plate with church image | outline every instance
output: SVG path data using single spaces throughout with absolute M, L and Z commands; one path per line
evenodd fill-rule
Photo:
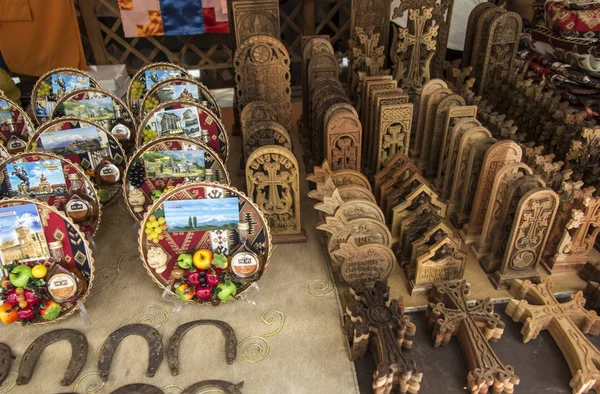
M 41 260 L 49 257 L 49 250 L 42 226 L 42 222 L 35 203 L 0 208 L 0 255 L 2 259 L 2 263 L 6 265 L 16 262 L 21 263 Z
M 201 133 L 198 112 L 193 109 L 195 108 L 178 108 L 180 109 L 167 110 L 156 113 L 155 123 L 158 136 L 175 135 L 180 135 L 190 137 L 200 137 Z
M 67 193 L 67 188 L 64 174 L 62 164 L 59 160 L 43 160 L 39 161 L 18 163 L 10 163 L 6 165 L 6 171 L 10 187 L 9 196 L 47 196 Z
M 142 156 L 144 160 L 146 175 L 151 178 L 169 178 L 192 177 L 202 177 L 205 169 L 205 161 L 204 150 L 174 150 L 170 151 L 145 151 Z

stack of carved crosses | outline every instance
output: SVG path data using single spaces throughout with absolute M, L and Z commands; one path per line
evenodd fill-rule
M 346 169 L 333 170 L 325 160 L 320 167 L 314 167 L 314 173 L 308 175 L 307 180 L 316 184 L 315 189 L 309 192 L 309 196 L 319 201 L 315 206 L 320 216 L 320 222 L 316 227 L 326 233 L 323 239 L 333 272 L 353 287 L 372 287 L 376 280 L 384 280 L 388 278 L 396 262 L 395 256 L 391 249 L 391 234 L 386 225 L 384 215 L 377 205 L 368 180 L 358 171 Z
M 278 39 L 268 35 L 252 35 L 236 47 L 234 62 L 236 85 L 236 104 L 240 117 L 243 145 L 247 193 L 258 206 L 268 221 L 274 243 L 303 242 L 307 239 L 301 226 L 300 205 L 299 170 L 298 162 L 292 151 L 291 120 L 290 60 L 287 49 Z M 246 16 L 244 20 L 261 21 L 260 14 Z M 272 2 L 259 2 L 256 6 L 273 6 Z M 236 36 L 243 31 L 243 26 L 237 26 Z M 234 10 L 238 9 L 240 2 L 235 2 Z

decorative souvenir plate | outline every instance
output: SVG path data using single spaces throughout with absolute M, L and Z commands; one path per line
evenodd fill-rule
M 104 204 L 110 202 L 120 193 L 127 160 L 123 147 L 114 136 L 101 126 L 96 124 L 91 121 L 73 117 L 62 117 L 48 122 L 38 128 L 27 145 L 27 151 L 41 151 L 59 152 L 60 155 L 81 166 L 93 181 L 98 191 L 100 202 Z M 63 133 L 72 133 L 73 139 L 77 129 L 82 133 L 77 141 L 81 144 L 89 143 L 91 147 L 85 146 L 74 151 L 63 146 L 53 144 Z M 115 165 L 119 173 L 117 182 L 113 182 L 112 179 L 106 180 L 101 177 L 97 170 L 102 170 L 105 163 L 110 163 Z M 44 141 L 50 149 L 44 149 Z M 96 141 L 96 132 L 98 137 L 98 145 Z M 55 148 L 50 151 L 51 147 Z
M 84 303 L 91 290 L 94 276 L 94 263 L 92 252 L 84 234 L 74 223 L 61 212 L 43 202 L 19 198 L 10 199 L 0 200 L 0 232 L 4 240 L 14 239 L 13 246 L 3 246 L 11 243 L 3 242 L 0 248 L 0 256 L 7 265 L 1 266 L 3 276 L 8 276 L 7 290 L 3 286 L 0 293 L 0 299 L 5 301 L 1 307 L 3 320 L 7 318 L 22 324 L 39 325 L 57 322 L 73 314 L 78 308 L 75 302 L 56 303 L 49 296 L 46 283 L 50 278 L 52 265 L 54 261 L 48 243 L 58 242 L 62 243 L 63 259 L 65 266 L 80 273 L 80 277 L 85 283 L 85 288 L 78 300 Z M 25 289 L 24 293 L 26 305 L 15 304 L 14 298 L 17 288 Z M 20 268 L 15 273 L 15 267 L 26 265 L 30 268 Z M 17 222 L 18 228 L 14 228 Z
M 74 91 L 62 97 L 56 104 L 51 116 L 52 119 L 68 116 L 90 120 L 106 129 L 112 134 L 126 147 L 132 144 L 136 137 L 135 132 L 137 127 L 131 111 L 126 106 L 123 101 L 111 93 L 98 88 L 87 88 Z
M 202 142 L 189 138 L 172 136 L 174 137 L 164 137 L 151 141 L 134 153 L 127 166 L 123 187 L 123 194 L 130 212 L 137 220 L 142 220 L 147 209 L 162 192 L 186 181 L 205 180 L 204 169 L 214 169 L 214 182 L 230 185 L 230 179 L 225 165 L 216 153 Z
M 149 274 L 161 288 L 169 287 L 176 295 L 186 301 L 204 304 L 214 304 L 238 297 L 251 286 L 250 282 L 243 284 L 231 280 L 225 268 L 239 244 L 239 239 L 236 222 L 249 224 L 248 242 L 263 262 L 260 273 L 262 275 L 270 257 L 272 241 L 267 221 L 254 203 L 242 193 L 230 186 L 207 182 L 194 182 L 182 184 L 164 194 L 154 202 L 142 220 L 139 241 L 139 248 L 142 260 Z M 193 212 L 193 217 L 186 218 L 189 212 Z M 216 281 L 221 281 L 217 286 L 213 286 Z M 232 281 L 236 288 L 231 288 Z M 205 285 L 206 280 L 211 287 Z
M 92 88 L 101 87 L 95 79 L 85 72 L 74 68 L 59 68 L 50 71 L 38 79 L 31 94 L 31 103 L 33 107 L 33 114 L 35 122 L 39 125 L 49 120 L 56 104 L 62 97 L 74 90 L 85 88 Z
M 70 174 L 78 174 L 93 211 L 97 213 L 91 220 L 78 224 L 83 232 L 91 236 L 95 235 L 100 223 L 100 216 L 101 212 L 99 199 L 93 183 L 78 166 L 63 157 L 46 152 L 25 152 L 14 155 L 0 163 L 0 193 L 1 197 L 18 198 L 31 198 L 45 203 L 63 212 L 70 197 L 68 192 L 72 184 L 72 180 L 68 179 Z
M 27 142 L 33 133 L 35 128 L 33 123 L 24 110 L 17 104 L 8 98 L 0 97 L 0 137 L 8 153 L 12 154 L 24 151 L 26 146 Z
M 5 160 L 9 157 L 10 157 L 10 153 L 8 151 L 5 146 L 0 144 L 0 161 Z
M 179 101 L 171 101 L 159 105 L 153 111 L 146 115 L 140 125 L 136 145 L 139 148 L 144 144 L 156 138 L 171 135 L 194 138 L 203 142 L 220 155 L 225 163 L 227 160 L 229 149 L 229 142 L 226 128 L 218 117 L 211 111 L 203 105 L 191 102 Z M 202 131 L 207 131 L 206 140 L 202 140 Z
M 192 78 L 185 69 L 177 65 L 170 63 L 152 63 L 143 67 L 133 76 L 127 92 L 126 103 L 134 114 L 139 117 L 141 103 L 144 96 L 153 85 L 162 80 L 177 77 L 185 77 Z
M 140 117 L 143 118 L 158 105 L 165 102 L 174 100 L 181 101 L 190 101 L 201 104 L 211 110 L 221 119 L 222 115 L 220 107 L 216 99 L 205 85 L 191 78 L 183 77 L 177 77 L 160 81 L 150 88 L 144 96 L 142 100 Z

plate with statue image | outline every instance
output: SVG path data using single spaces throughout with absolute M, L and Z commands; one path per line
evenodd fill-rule
M 56 119 L 60 117 L 75 117 L 89 120 L 103 127 L 111 133 L 124 146 L 126 150 L 132 147 L 136 137 L 136 122 L 131 112 L 124 102 L 112 93 L 99 88 L 86 88 L 73 91 L 62 97 L 56 104 L 51 115 L 51 119 Z
M 4 198 L 30 198 L 50 205 L 71 217 L 84 233 L 93 237 L 99 228 L 101 212 L 99 198 L 93 183 L 77 165 L 65 158 L 48 152 L 24 152 L 12 156 L 0 163 L 0 195 Z M 88 201 L 81 206 L 81 201 L 75 198 L 71 200 L 71 195 L 76 193 L 70 192 L 75 186 L 76 182 L 84 195 L 83 199 Z
M 86 88 L 93 88 L 100 87 L 100 84 L 86 72 L 72 68 L 58 68 L 50 71 L 39 78 L 34 86 L 31 96 L 31 102 L 33 109 L 33 114 L 35 122 L 40 125 L 50 120 L 53 110 L 59 100 L 64 96 L 75 90 Z
M 146 115 L 140 125 L 136 144 L 138 148 L 156 138 L 167 136 L 178 136 L 192 138 L 203 142 L 219 154 L 222 160 L 226 163 L 229 152 L 229 142 L 227 130 L 217 115 L 206 107 L 200 104 L 187 101 L 179 101 L 175 100 L 160 104 L 156 108 Z
M 180 100 L 190 101 L 201 104 L 205 106 L 212 111 L 221 119 L 222 115 L 221 109 L 216 99 L 207 87 L 203 84 L 192 78 L 183 76 L 179 77 L 171 78 L 160 81 L 151 87 L 143 97 L 140 112 L 140 118 L 143 118 L 158 105 L 167 101 Z
M 153 200 L 158 198 L 164 191 L 172 188 L 181 183 L 198 180 L 207 180 L 205 169 L 211 169 L 213 174 L 208 177 L 218 183 L 230 185 L 230 178 L 226 166 L 214 150 L 197 140 L 184 137 L 168 136 L 153 140 L 143 146 L 132 155 L 127 166 L 123 187 L 123 194 L 130 212 L 135 219 L 140 221 Z
M 8 283 L 0 289 L 2 319 L 5 324 L 13 323 L 33 326 L 51 324 L 62 320 L 73 314 L 78 308 L 77 300 L 83 305 L 91 290 L 94 277 L 94 261 L 91 249 L 85 234 L 63 213 L 52 206 L 40 201 L 23 198 L 0 199 L 0 232 L 4 240 L 13 241 L 0 243 L 0 255 L 3 261 L 8 263 L 2 266 L 3 274 L 9 278 Z M 52 299 L 47 284 L 53 271 L 52 267 L 59 257 L 62 268 L 76 277 L 77 286 L 71 288 L 72 298 Z M 24 288 L 26 305 L 20 305 L 14 301 L 17 288 Z M 42 264 L 46 269 L 40 269 Z
M 103 127 L 91 121 L 74 117 L 62 117 L 47 122 L 38 128 L 27 145 L 27 151 L 45 151 L 58 154 L 81 166 L 96 186 L 101 203 L 106 204 L 112 201 L 120 194 L 127 161 L 126 153 L 117 139 Z
M 149 274 L 162 289 L 167 288 L 185 302 L 216 305 L 242 296 L 264 273 L 271 255 L 272 241 L 267 221 L 256 205 L 241 192 L 230 186 L 209 182 L 191 182 L 179 185 L 158 198 L 148 210 L 142 221 L 139 238 L 139 249 L 142 261 Z M 228 264 L 236 253 L 240 244 L 240 224 L 247 227 L 247 244 L 254 251 L 257 258 L 261 262 L 254 278 L 247 282 L 235 280 L 229 274 Z
M 24 110 L 16 103 L 5 97 L 0 97 L 0 138 L 7 152 L 10 154 L 21 152 L 25 150 L 27 142 L 33 133 L 35 129 L 33 122 Z
M 193 78 L 184 68 L 172 63 L 160 62 L 158 63 L 152 63 L 140 68 L 132 78 L 126 96 L 126 103 L 136 117 L 140 119 L 140 110 L 143 98 L 148 91 L 155 84 L 163 80 L 173 78 L 180 77 Z

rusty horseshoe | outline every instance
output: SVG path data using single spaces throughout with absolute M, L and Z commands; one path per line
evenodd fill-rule
M 12 360 L 15 358 L 12 354 L 11 348 L 7 345 L 3 343 L 0 343 L 0 386 L 7 376 L 12 364 Z
M 220 329 L 225 337 L 225 346 L 226 360 L 228 364 L 232 364 L 236 358 L 237 352 L 237 346 L 238 342 L 233 329 L 230 325 L 222 321 L 216 320 L 196 320 L 179 326 L 169 340 L 167 351 L 167 360 L 172 375 L 177 376 L 179 372 L 179 351 L 180 343 L 185 334 L 195 327 L 205 325 L 211 325 Z
M 103 344 L 101 348 L 98 360 L 98 369 L 102 380 L 107 381 L 115 350 L 119 345 L 123 339 L 131 335 L 136 335 L 141 336 L 147 341 L 149 348 L 149 363 L 146 376 L 153 377 L 160 365 L 164 356 L 164 352 L 161 334 L 154 328 L 145 324 L 131 324 L 121 327 L 110 334 Z
M 111 392 L 111 394 L 164 394 L 163 390 L 153 385 L 140 383 L 141 384 L 130 384 L 122 387 L 116 390 Z
M 44 334 L 39 337 L 33 342 L 28 347 L 20 362 L 18 374 L 17 385 L 23 385 L 28 384 L 32 376 L 37 363 L 41 354 L 46 347 L 56 342 L 67 340 L 71 345 L 72 352 L 71 359 L 68 365 L 67 370 L 61 383 L 62 386 L 70 386 L 75 380 L 86 363 L 88 352 L 88 342 L 86 336 L 82 333 L 76 330 L 70 329 L 58 329 Z
M 244 383 L 243 381 L 237 384 L 234 384 L 226 381 L 218 380 L 206 380 L 204 381 L 198 382 L 186 388 L 181 394 L 193 394 L 197 393 L 200 389 L 215 388 L 219 388 L 226 393 L 231 394 L 242 394 L 241 389 Z

